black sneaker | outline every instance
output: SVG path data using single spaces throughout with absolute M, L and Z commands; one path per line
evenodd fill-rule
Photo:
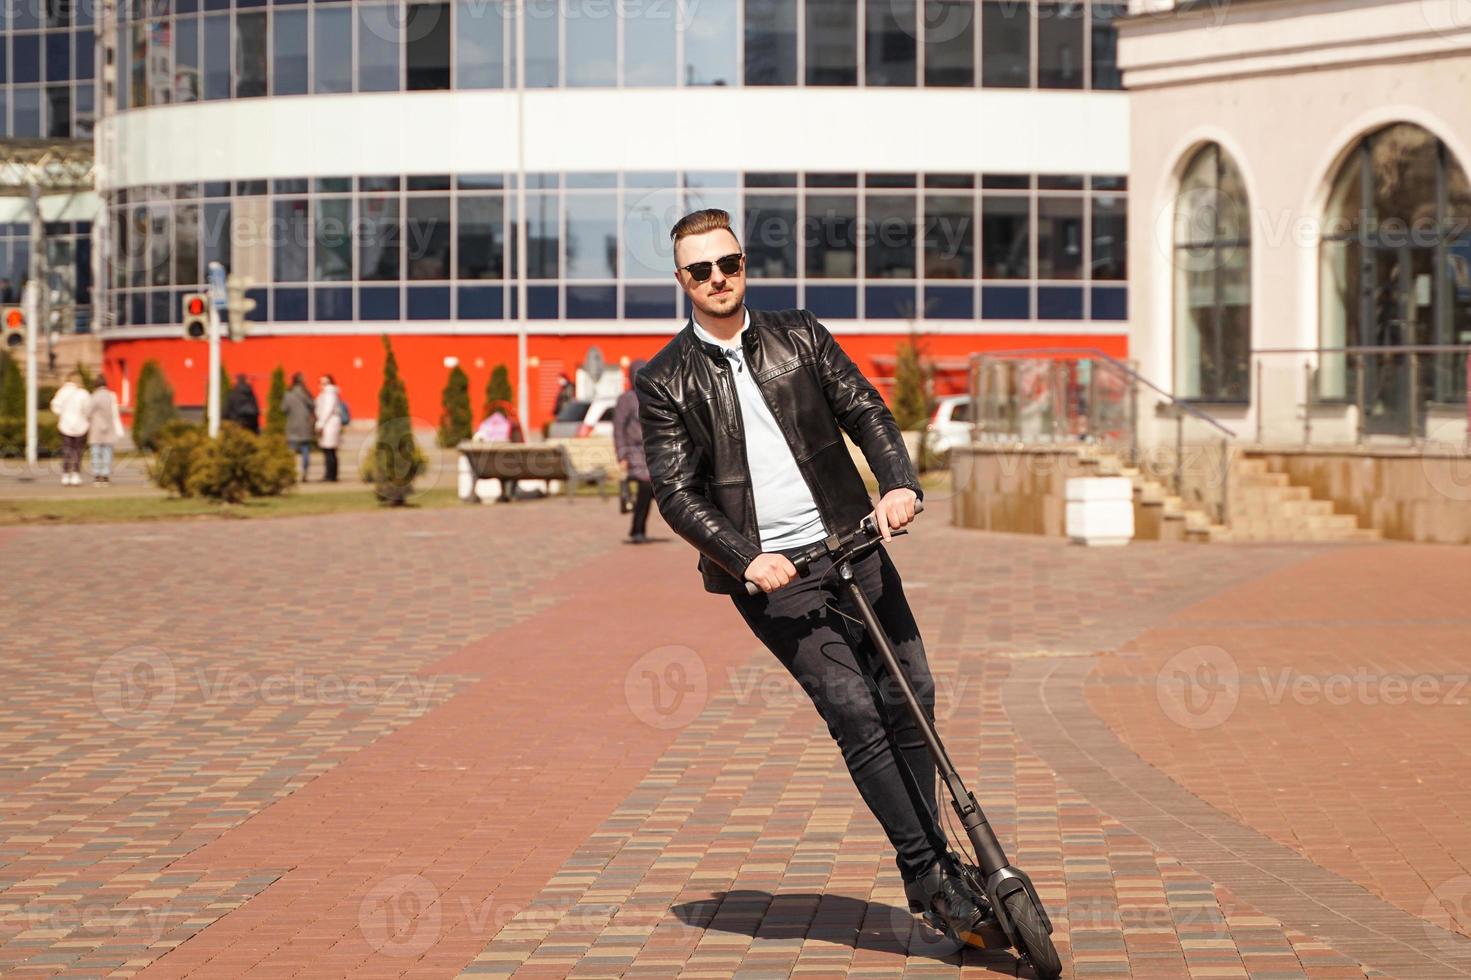
M 962 877 L 945 871 L 937 861 L 922 878 L 915 882 L 907 883 L 905 889 L 911 913 L 923 914 L 963 943 L 980 948 L 989 948 L 995 945 L 994 934 L 996 922 L 984 897 L 975 894 Z

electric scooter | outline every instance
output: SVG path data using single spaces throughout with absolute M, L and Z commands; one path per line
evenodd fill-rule
M 836 573 L 861 616 L 870 637 L 885 666 L 899 688 L 936 765 L 973 850 L 975 864 L 959 861 L 960 872 L 977 895 L 986 897 L 1009 945 L 1030 960 L 1039 978 L 1053 978 L 1061 975 L 1061 963 L 1051 937 L 1052 923 L 1028 875 L 1011 864 L 973 794 L 965 787 L 934 726 L 904 673 L 870 601 L 855 577 L 853 563 L 876 549 L 883 540 L 871 516 L 849 535 L 831 535 L 791 559 L 800 576 L 806 577 L 813 561 L 830 555 Z M 747 592 L 754 595 L 762 590 L 754 582 L 746 582 Z M 906 534 L 905 530 L 894 530 L 890 536 Z M 924 509 L 921 502 L 916 502 L 916 514 Z

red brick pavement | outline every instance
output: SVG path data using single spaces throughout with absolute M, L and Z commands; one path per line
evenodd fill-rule
M 7 658 L 8 686 L 0 692 L 0 974 L 149 976 L 967 976 L 1017 972 L 1009 953 L 968 951 L 961 957 L 913 922 L 904 906 L 891 854 L 804 696 L 759 650 L 725 600 L 701 593 L 691 552 L 678 542 L 638 549 L 615 543 L 621 524 L 608 505 L 561 503 L 252 523 L 25 529 L 0 538 L 0 556 L 17 567 L 57 566 L 75 570 L 77 593 L 28 578 L 10 595 L 28 615 Z M 1372 753 L 1371 739 L 1319 711 L 1290 723 L 1259 717 L 1245 683 L 1236 713 L 1213 728 L 1187 730 L 1165 716 L 1156 692 L 1164 663 L 1183 643 L 1218 643 L 1253 677 L 1258 653 L 1273 650 L 1291 667 L 1326 670 L 1312 642 L 1330 619 L 1333 648 L 1363 631 L 1396 638 L 1401 660 L 1371 662 L 1411 670 L 1455 668 L 1456 654 L 1433 658 L 1462 615 L 1444 604 L 1461 587 L 1459 551 L 1436 549 L 1136 545 L 1118 552 L 1071 549 L 1055 541 L 945 530 L 939 520 L 893 547 L 929 643 L 947 741 L 1006 844 L 1036 879 L 1058 926 L 1056 938 L 1072 975 L 1358 977 L 1373 972 L 1303 928 L 1269 914 L 1119 819 L 1124 810 L 1093 782 L 1086 793 L 1058 777 L 1054 745 L 1019 739 L 1008 679 L 1098 661 L 1083 713 L 1055 720 L 1066 729 L 1101 716 L 1161 770 L 1245 829 L 1291 835 L 1296 846 L 1346 878 L 1393 862 L 1361 858 L 1357 866 L 1323 844 L 1324 813 L 1345 822 L 1341 842 L 1359 855 L 1392 856 L 1418 873 L 1465 851 L 1451 822 L 1420 817 L 1424 831 L 1388 840 L 1424 804 L 1455 806 L 1453 780 L 1395 783 L 1373 814 L 1380 836 L 1345 821 L 1396 769 Z M 1425 604 L 1379 601 L 1374 563 L 1398 580 L 1444 582 Z M 1440 763 L 1457 761 L 1435 741 L 1444 717 L 1408 724 L 1408 745 Z M 1320 776 L 1329 746 L 1346 738 L 1363 779 Z M 1261 791 L 1311 782 L 1315 807 Z M 1393 874 L 1372 880 L 1392 902 Z

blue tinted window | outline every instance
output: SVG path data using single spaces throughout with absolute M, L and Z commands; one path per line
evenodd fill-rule
M 288 198 L 273 200 L 273 281 L 278 282 L 300 282 L 308 279 L 308 261 L 313 232 L 307 198 Z
M 18 83 L 35 82 L 40 80 L 40 43 L 38 34 L 16 34 L 11 37 L 12 51 L 12 81 Z
M 1084 86 L 1083 64 L 1084 60 L 1084 8 L 1073 2 L 1060 3 L 1043 3 L 1038 6 L 1038 86 L 1042 88 L 1078 89 Z
M 869 233 L 866 237 L 865 256 L 866 275 L 870 278 L 913 278 L 917 276 L 916 259 L 916 199 L 912 193 L 907 195 L 869 194 L 866 199 L 866 222 Z
M 1038 319 L 1083 319 L 1083 289 L 1078 287 L 1039 286 L 1038 291 Z
M 1027 278 L 1030 273 L 1030 198 L 1023 196 L 1003 196 L 985 195 L 982 200 L 982 275 L 986 278 Z
M 819 317 L 844 318 L 855 318 L 857 314 L 857 288 L 852 286 L 822 286 L 808 285 L 805 290 L 806 307 Z
M 273 13 L 273 52 L 274 68 L 272 82 L 274 93 L 280 95 L 305 94 L 308 90 L 307 10 L 279 10 Z
M 314 319 L 320 321 L 347 321 L 353 319 L 352 291 L 350 288 L 335 287 L 313 289 Z
M 975 272 L 975 241 L 974 198 L 968 195 L 948 195 L 926 194 L 924 200 L 924 254 L 923 275 L 927 278 L 945 279 L 973 277 Z
M 787 0 L 747 0 L 745 7 L 745 84 L 750 85 L 797 85 L 797 27 L 796 20 L 798 5 Z
M 803 232 L 806 249 L 806 275 L 816 278 L 854 278 L 857 274 L 857 198 L 851 195 L 809 195 L 806 200 L 807 212 Z
M 926 286 L 923 292 L 924 313 L 925 317 L 945 319 L 949 318 L 968 319 L 974 317 L 974 296 L 971 287 Z
M 446 286 L 417 286 L 408 288 L 408 319 L 414 320 L 437 319 L 450 319 L 450 288 Z
M 674 262 L 669 230 L 681 215 L 675 189 L 664 190 L 626 191 L 624 197 L 625 210 L 622 235 L 623 277 L 629 279 L 664 279 L 671 276 Z
M 55 139 L 66 139 L 71 137 L 71 88 L 69 84 L 48 86 L 46 94 L 47 110 L 46 114 L 47 124 L 47 137 Z
M 1111 287 L 1094 287 L 1092 291 L 1092 319 L 1121 321 L 1127 319 L 1127 289 Z
M 461 286 L 458 291 L 458 319 L 501 319 L 503 314 L 503 289 L 499 286 Z
M 797 246 L 800 229 L 798 223 L 797 198 L 793 195 L 748 194 L 746 198 L 744 248 L 747 254 L 746 266 L 749 276 L 760 278 L 794 278 L 798 275 L 797 260 Z
M 254 308 L 245 315 L 245 320 L 253 322 L 267 322 L 269 306 L 269 291 L 266 287 L 248 289 L 245 294 L 247 298 L 254 300 L 256 304 Z
M 584 286 L 568 285 L 567 290 L 567 317 L 574 319 L 603 318 L 612 318 L 616 316 L 616 287 L 611 285 L 603 286 Z
M 396 320 L 400 318 L 399 295 L 399 287 L 358 287 L 359 320 Z
M 359 260 L 359 277 L 368 280 L 396 280 L 401 278 L 401 227 L 399 201 L 396 195 L 366 195 L 359 199 L 359 211 L 357 225 Z
M 313 91 L 319 93 L 350 92 L 353 86 L 352 69 L 352 10 L 346 7 L 317 7 L 311 11 L 314 24 L 314 66 L 312 71 Z
M 559 314 L 558 287 L 554 286 L 528 286 L 526 290 L 527 296 L 527 317 L 537 319 L 557 318 Z
M 506 86 L 504 48 L 505 31 L 508 25 L 504 3 L 481 0 L 460 0 L 455 9 L 456 63 L 455 87 L 461 89 L 501 88 Z
M 982 13 L 982 84 L 987 87 L 1028 87 L 1030 83 L 1030 54 L 1031 4 L 1014 0 L 985 0 Z
M 399 66 L 400 34 L 398 28 L 399 18 L 388 5 L 366 4 L 356 7 L 358 19 L 357 39 L 358 67 L 358 91 L 395 91 L 399 89 Z
M 18 137 L 41 137 L 40 105 L 40 91 L 35 88 L 17 88 L 12 90 L 13 116 L 12 135 Z
M 913 319 L 917 314 L 916 289 L 912 287 L 866 286 L 865 291 L 864 317 L 874 319 Z
M 1122 83 L 1117 61 L 1117 31 L 1112 22 L 1126 12 L 1126 4 L 1113 0 L 1095 0 L 1091 5 L 1092 19 L 1091 33 L 1092 37 L 1092 86 L 1101 89 L 1122 89 Z
M 747 287 L 746 303 L 753 308 L 767 310 L 785 310 L 798 308 L 797 286 L 763 285 L 754 283 Z
M 66 81 L 70 79 L 71 55 L 70 46 L 71 36 L 69 32 L 61 31 L 48 32 L 45 38 L 46 59 L 45 72 L 47 81 Z
M 410 196 L 407 201 L 407 220 L 405 226 L 409 278 L 419 280 L 441 280 L 451 278 L 450 261 L 452 232 L 450 214 L 450 201 L 448 197 Z
M 924 4 L 925 82 L 926 86 L 972 87 L 975 83 L 975 55 L 974 46 L 977 14 L 974 0 L 927 0 Z
M 278 322 L 303 322 L 309 320 L 309 291 L 304 288 L 278 288 L 274 290 L 274 307 L 272 319 Z
M 1030 292 L 1027 286 L 981 286 L 982 317 L 988 319 L 1030 319 Z
M 688 85 L 735 85 L 739 83 L 737 57 L 737 12 L 735 0 L 701 0 L 698 7 L 698 16 L 686 17 L 684 25 L 684 64 L 680 79 L 681 83 Z
M 317 281 L 347 281 L 353 278 L 352 260 L 353 250 L 350 198 L 316 198 L 314 210 L 313 279 Z
M 668 286 L 625 286 L 624 291 L 624 317 L 631 319 L 662 319 L 676 316 L 678 298 L 676 289 Z

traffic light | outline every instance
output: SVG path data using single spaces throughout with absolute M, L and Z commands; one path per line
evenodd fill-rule
M 227 281 L 227 298 L 226 307 L 229 330 L 229 336 L 232 341 L 242 341 L 245 336 L 245 316 L 256 308 L 256 300 L 245 296 L 245 291 L 255 285 L 255 280 L 250 277 L 231 273 Z
M 12 305 L 0 307 L 0 323 L 3 323 L 3 347 L 7 350 L 18 348 L 25 343 L 26 333 L 25 315 L 21 307 Z
M 204 340 L 209 338 L 209 304 L 207 296 L 201 293 L 191 293 L 183 296 L 183 329 L 185 338 L 192 340 Z

